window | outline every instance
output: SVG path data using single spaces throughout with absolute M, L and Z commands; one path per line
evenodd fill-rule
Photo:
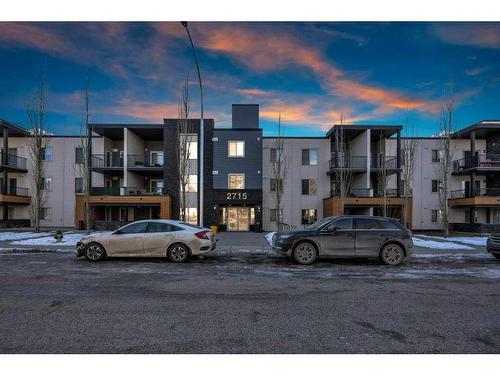
M 75 150 L 75 163 L 78 164 L 83 164 L 84 162 L 84 157 L 83 148 L 81 147 L 76 147 Z
M 432 209 L 431 212 L 431 222 L 433 223 L 437 223 L 438 219 L 438 210 L 434 209 Z
M 119 229 L 119 233 L 122 234 L 130 234 L 141 233 L 145 233 L 147 228 L 148 222 L 139 222 L 137 223 L 133 223 L 123 227 Z
M 441 188 L 441 184 L 439 180 L 432 180 L 431 185 L 432 183 L 431 189 L 433 193 L 439 192 Z
M 198 142 L 196 141 L 193 141 L 189 142 L 189 158 L 190 160 L 194 160 L 198 159 Z
M 245 187 L 245 175 L 243 174 L 228 174 L 228 188 L 231 189 L 244 189 Z
M 317 180 L 313 179 L 302 179 L 302 195 L 316 195 L 317 193 Z
M 283 180 L 281 179 L 270 179 L 270 191 L 275 192 L 279 190 L 281 193 L 283 190 Z
M 177 227 L 177 226 L 166 223 L 156 222 L 150 222 L 148 230 L 148 233 L 170 232 L 181 230 L 181 228 Z
M 198 176 L 196 175 L 189 175 L 188 177 L 186 189 L 187 192 L 197 192 L 198 184 Z
M 317 221 L 316 210 L 317 209 L 302 209 L 302 224 L 305 225 L 309 225 Z
M 47 207 L 42 207 L 41 214 L 40 220 L 46 220 L 50 219 L 51 209 Z
M 190 224 L 195 225 L 198 223 L 198 211 L 196 207 L 189 207 L 185 208 L 185 221 Z
M 44 188 L 42 188 L 46 191 L 52 191 L 52 177 L 44 177 Z
M 361 230 L 365 230 L 380 229 L 378 222 L 376 219 L 366 218 L 356 218 L 355 221 L 356 229 Z
M 48 161 L 52 161 L 52 148 L 50 147 L 44 147 L 43 149 L 42 147 L 43 157 L 42 155 L 43 160 Z
M 84 181 L 82 177 L 76 177 L 75 180 L 75 193 L 78 194 L 84 193 L 84 188 L 83 183 Z
M 276 149 L 274 148 L 270 150 L 270 161 L 273 162 L 283 161 L 283 150 L 281 149 Z
M 273 222 L 277 222 L 279 217 L 280 219 L 282 216 L 282 209 L 270 209 L 270 221 Z
M 244 157 L 245 155 L 245 142 L 243 141 L 228 141 L 228 156 L 231 157 Z
M 433 163 L 437 163 L 440 162 L 441 158 L 441 151 L 439 150 L 432 150 L 432 161 Z
M 395 230 L 393 229 L 399 230 L 400 228 L 393 222 L 389 220 L 377 220 L 378 224 L 380 229 L 391 230 Z
M 302 165 L 317 165 L 318 163 L 318 154 L 317 149 L 303 149 L 302 152 Z
M 164 164 L 164 152 L 162 151 L 151 151 L 150 156 L 150 164 L 153 166 L 163 166 Z
M 328 226 L 328 230 L 333 230 L 331 229 L 336 228 L 336 230 L 352 230 L 353 228 L 353 222 L 352 218 L 342 218 L 344 219 L 339 219 L 334 221 Z
M 500 222 L 500 209 L 496 208 L 493 208 L 492 211 L 492 223 L 495 224 L 499 224 Z

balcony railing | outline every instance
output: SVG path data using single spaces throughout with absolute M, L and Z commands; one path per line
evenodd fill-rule
M 474 196 L 476 197 L 485 196 L 500 196 L 500 188 L 481 188 L 479 189 L 475 189 L 474 195 L 473 195 L 471 190 L 470 189 L 466 189 L 454 190 L 450 192 L 450 199 L 470 198 Z
M 359 198 L 369 198 L 373 197 L 378 198 L 384 198 L 384 192 L 376 189 L 356 188 L 351 188 L 348 197 Z M 398 192 L 397 189 L 390 188 L 385 190 L 385 196 L 388 198 L 393 198 L 398 196 Z M 340 196 L 340 192 L 336 191 L 331 191 L 331 196 Z
M 164 163 L 163 159 L 162 157 L 156 158 L 157 157 L 152 157 L 149 155 L 128 155 L 127 159 L 128 167 L 131 168 L 139 168 L 144 167 L 148 168 L 155 167 L 163 167 Z
M 475 156 L 471 156 L 457 160 L 453 161 L 453 172 L 458 172 L 474 168 L 496 168 L 500 169 L 500 154 L 480 154 Z
M 129 187 L 91 187 L 91 195 L 100 196 L 110 195 L 113 196 L 124 196 L 157 195 L 164 195 L 164 188 L 151 188 Z
M 123 157 L 115 154 L 94 154 L 91 158 L 91 168 L 123 168 Z
M 349 156 L 351 157 L 340 155 L 332 154 L 332 158 L 329 162 L 330 168 L 331 170 L 336 169 L 343 169 L 347 168 L 357 170 L 367 170 L 367 156 Z
M 28 188 L 20 187 L 14 187 L 8 186 L 6 195 L 17 196 L 29 196 L 29 192 Z M 0 194 L 3 194 L 3 190 L 2 192 L 3 187 L 0 187 Z
M 390 170 L 397 169 L 397 157 L 395 156 L 372 156 L 371 158 L 371 162 L 370 167 L 373 169 L 381 169 Z
M 6 155 L 2 153 L 1 156 L 1 166 L 4 167 L 26 170 L 26 158 L 25 158 L 10 154 Z

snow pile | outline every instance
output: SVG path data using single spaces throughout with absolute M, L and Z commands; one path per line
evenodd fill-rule
M 36 246 L 75 246 L 79 240 L 80 240 L 88 235 L 85 233 L 79 233 L 67 232 L 63 234 L 63 238 L 61 242 L 56 241 L 53 236 L 49 236 L 38 238 L 34 238 L 12 242 L 11 245 Z M 93 235 L 99 234 L 103 232 L 95 232 L 91 234 Z
M 483 236 L 471 237 L 473 236 L 459 237 L 461 236 L 456 237 L 454 236 L 445 238 L 443 237 L 433 236 L 419 235 L 419 237 L 442 240 L 447 241 L 457 242 L 465 244 L 480 246 L 486 246 L 487 237 Z
M 41 232 L 37 233 L 33 232 L 0 232 L 0 241 L 20 240 L 25 239 L 38 237 L 42 237 L 51 235 L 51 232 Z
M 270 232 L 265 235 L 265 238 L 269 244 L 270 245 L 272 245 L 272 241 L 273 235 L 276 233 L 274 232 Z
M 475 250 L 471 247 L 466 245 L 448 241 L 437 241 L 429 240 L 425 238 L 418 238 L 421 236 L 413 236 L 413 242 L 415 246 L 423 247 L 427 248 L 443 250 Z

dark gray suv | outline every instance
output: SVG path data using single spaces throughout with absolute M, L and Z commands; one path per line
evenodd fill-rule
M 292 257 L 297 263 L 307 265 L 312 263 L 318 258 L 378 258 L 387 265 L 397 265 L 403 262 L 404 258 L 412 254 L 413 247 L 412 232 L 394 219 L 382 217 L 354 215 L 325 218 L 304 229 L 281 232 L 277 232 L 273 235 L 272 242 L 273 249 Z

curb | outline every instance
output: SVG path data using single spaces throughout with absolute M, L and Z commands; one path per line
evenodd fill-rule
M 63 253 L 67 254 L 74 253 L 76 252 L 74 250 L 70 251 L 58 249 L 50 249 L 30 248 L 0 248 L 0 254 L 20 254 L 24 253 L 28 254 L 35 253 Z

